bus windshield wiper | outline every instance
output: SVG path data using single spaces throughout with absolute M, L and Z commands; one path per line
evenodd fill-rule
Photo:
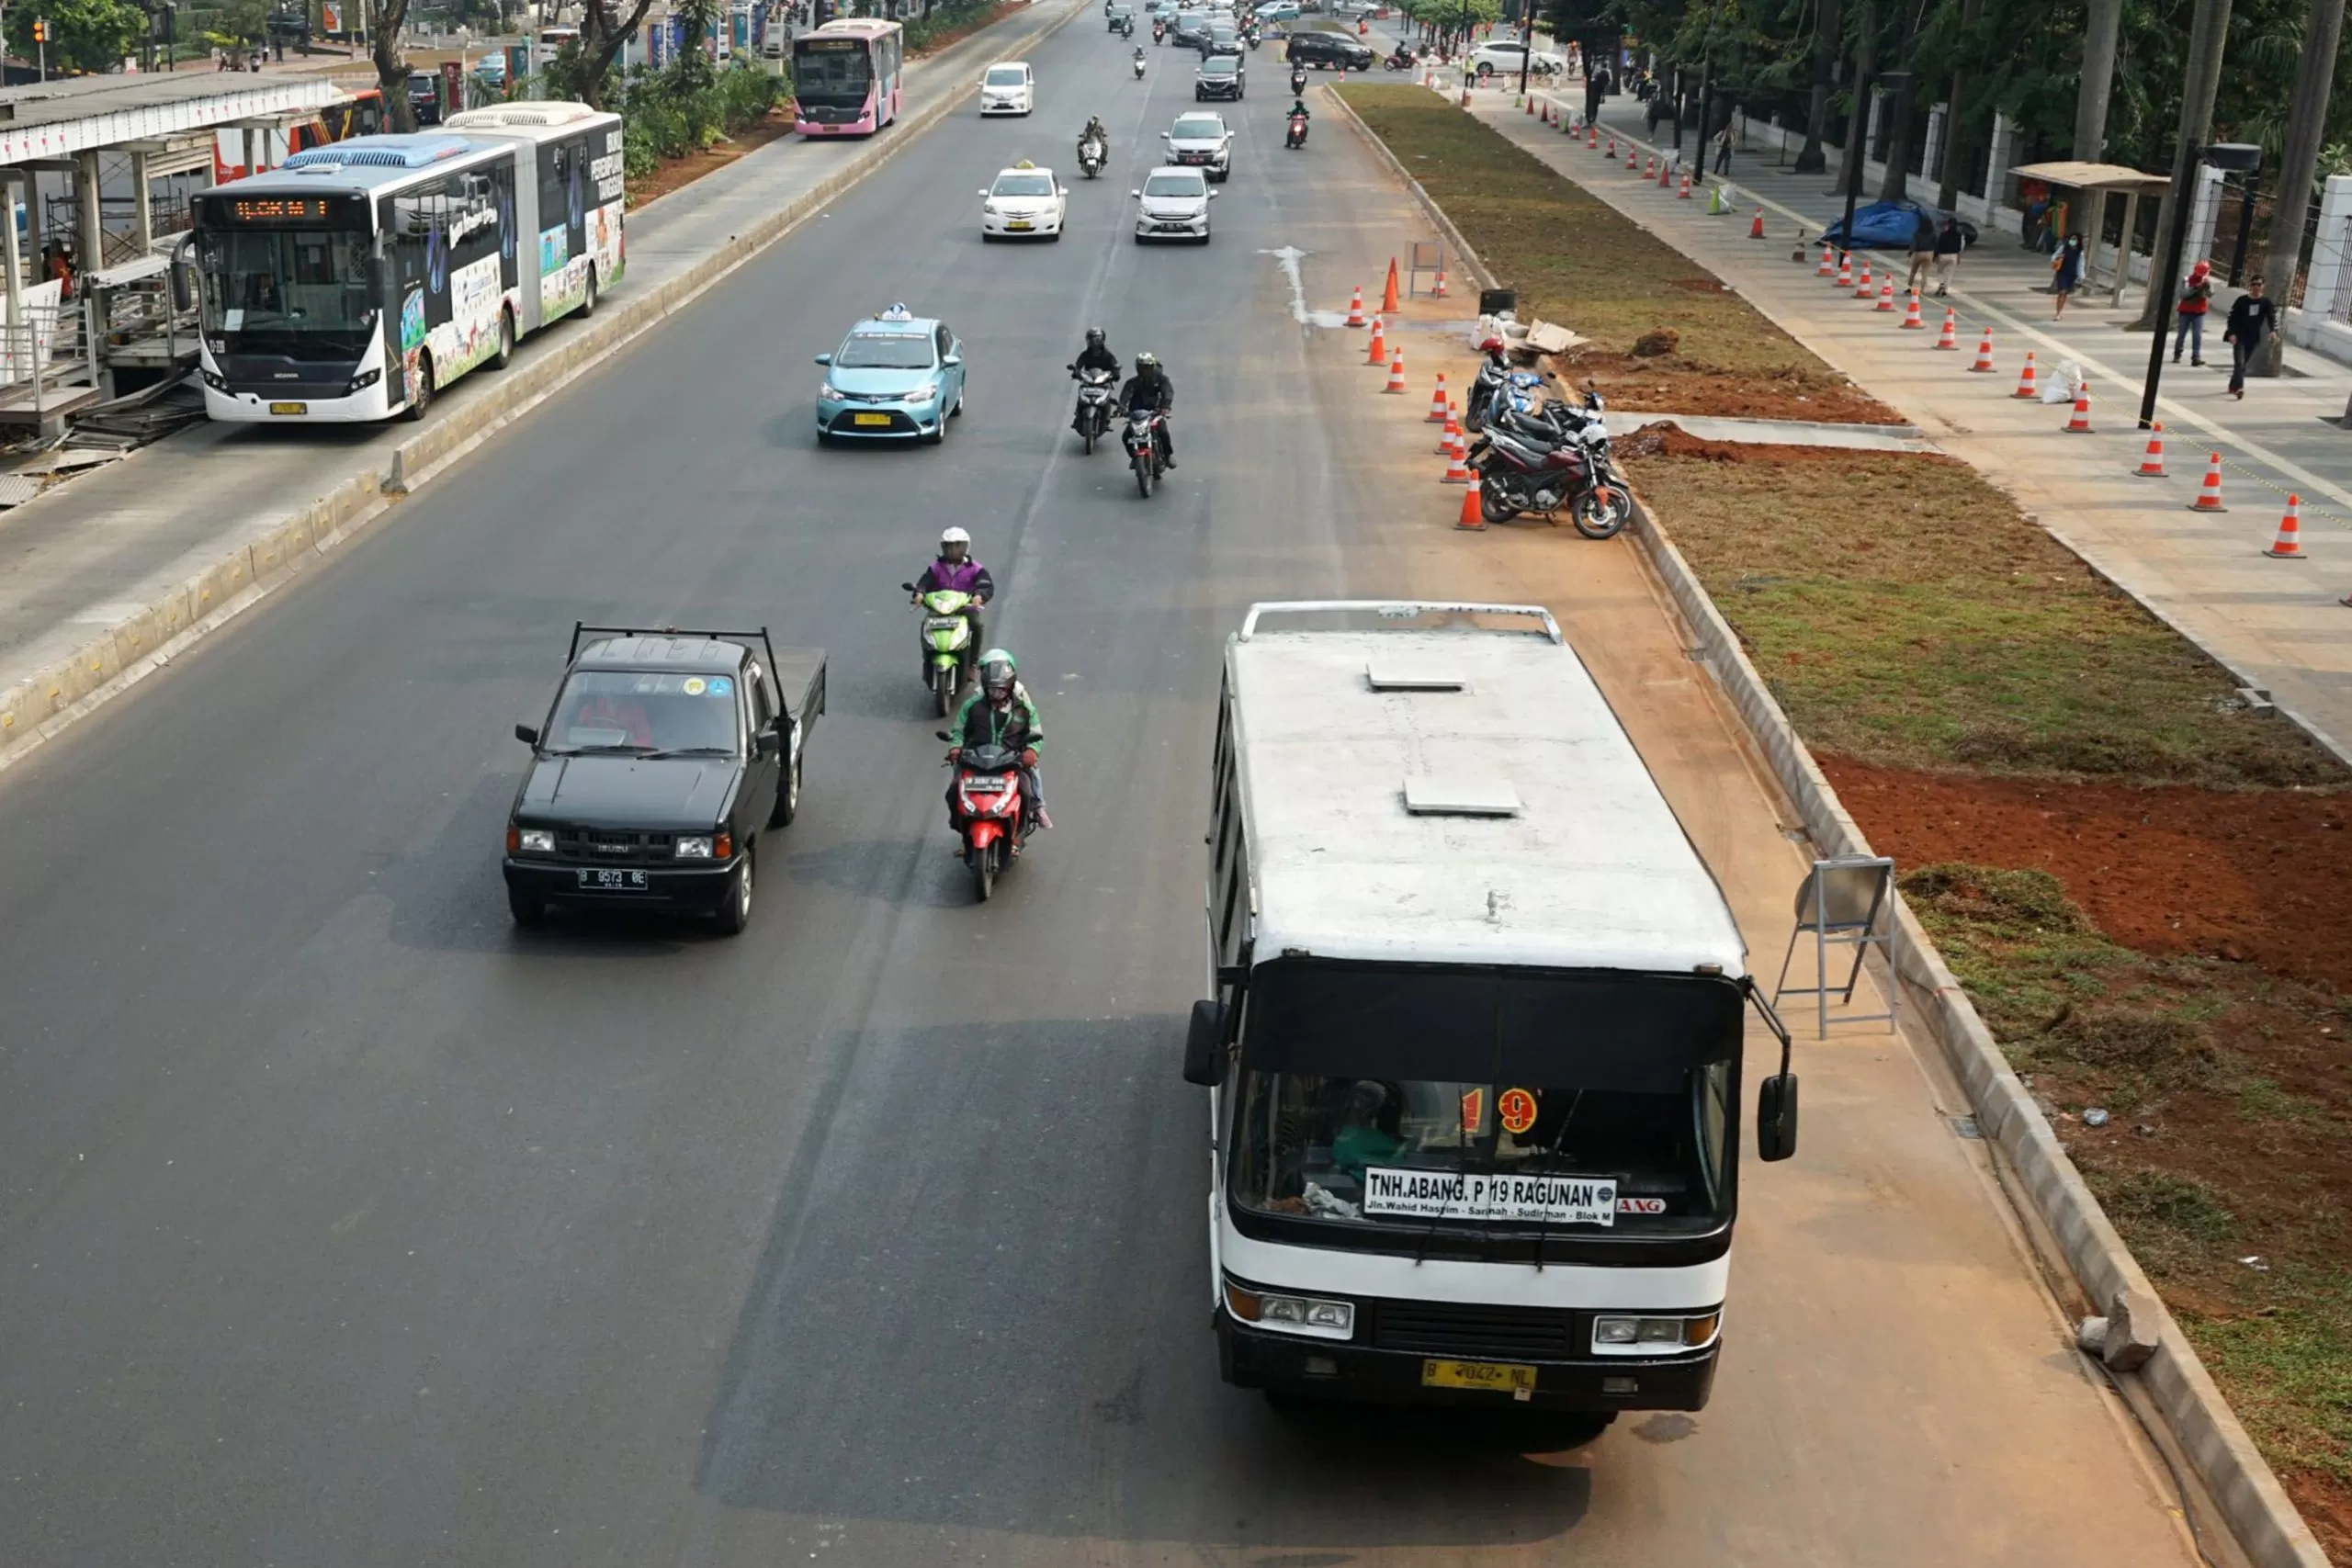
M 1580 1104 L 1584 1090 L 1580 1089 L 1575 1092 L 1575 1096 L 1550 1146 L 1545 1152 L 1545 1175 L 1551 1175 L 1549 1168 L 1556 1159 L 1566 1133 Z M 1547 1205 L 1544 1217 L 1540 1219 L 1534 1248 L 1534 1267 L 1539 1273 L 1544 1267 L 1544 1250 L 1549 1224 Z

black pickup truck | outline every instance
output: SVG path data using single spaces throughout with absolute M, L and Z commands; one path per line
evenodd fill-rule
M 542 725 L 514 728 L 534 756 L 510 812 L 503 868 L 512 917 L 518 925 L 537 925 L 549 905 L 649 908 L 712 915 L 723 934 L 740 934 L 750 919 L 760 835 L 790 824 L 798 809 L 807 739 L 826 702 L 826 664 L 821 649 L 775 649 L 767 633 L 576 626 L 563 682 Z

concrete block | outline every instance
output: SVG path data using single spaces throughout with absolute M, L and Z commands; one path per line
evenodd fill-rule
M 2129 1285 L 2113 1296 L 2098 1351 L 2109 1368 L 2119 1372 L 2137 1371 L 2154 1357 L 2162 1345 L 2165 1314 L 2160 1303 L 2150 1291 Z

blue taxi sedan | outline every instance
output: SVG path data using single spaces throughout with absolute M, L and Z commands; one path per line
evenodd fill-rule
M 815 411 L 820 445 L 850 439 L 911 439 L 935 445 L 944 440 L 949 420 L 964 412 L 965 373 L 962 344 L 943 321 L 911 315 L 903 306 L 894 306 L 876 316 L 854 323 L 834 353 L 816 355 L 816 362 L 827 367 Z

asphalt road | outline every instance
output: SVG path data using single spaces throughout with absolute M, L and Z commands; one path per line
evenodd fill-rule
M 1820 1311 L 1800 1281 L 1878 1267 L 1909 1166 L 1818 1162 L 1780 1190 L 1816 1192 L 1758 1249 L 1795 1292 L 1751 1330 L 1722 1441 L 1663 1416 L 1573 1456 L 1425 1422 L 1289 1417 L 1216 1382 L 1206 1321 L 1203 1100 L 1177 1077 L 1182 1015 L 1198 986 L 1201 832 L 1218 645 L 1252 598 L 1398 591 L 1424 571 L 1428 531 L 1399 525 L 1395 434 L 1366 430 L 1367 376 L 1318 352 L 1276 251 L 1302 250 L 1306 305 L 1331 305 L 1419 227 L 1329 115 L 1303 154 L 1281 149 L 1282 68 L 1263 51 L 1210 247 L 1140 250 L 1127 237 L 1132 178 L 1190 94 L 1190 56 L 1157 49 L 1142 85 L 1091 16 L 1040 47 L 1041 110 L 1027 123 L 955 118 L 673 324 L 415 495 L 400 518 L 0 779 L 0 1563 L 16 1564 L 1145 1564 L 1807 1562 L 1974 1560 L 1953 1519 L 2014 1520 L 2054 1563 L 2095 1561 L 2046 1522 L 2075 1502 L 2055 1479 L 2022 1511 L 2011 1474 L 1951 1438 L 1877 1489 L 1922 1408 L 1981 1386 L 1959 1342 L 1928 1364 L 1905 1357 L 1902 1290 Z M 831 655 L 831 711 L 812 739 L 802 820 L 768 846 L 751 932 L 567 919 L 513 931 L 495 870 L 504 809 L 525 758 L 509 728 L 543 711 L 573 618 L 769 626 Z M 1044 705 L 1056 823 L 981 910 L 950 850 L 912 617 L 897 590 L 949 521 L 970 526 L 1003 592 L 992 624 Z M 809 424 L 817 367 L 848 321 L 896 299 L 950 321 L 968 344 L 969 412 L 940 449 L 818 451 Z M 1089 321 L 1164 356 L 1180 386 L 1179 472 L 1145 503 L 1111 452 L 1078 453 L 1062 367 Z M 1075 192 L 1073 233 L 1058 245 L 982 246 L 974 190 L 1016 157 L 1061 160 L 1090 110 L 1114 130 L 1113 172 Z M 1938 1199 L 1994 1239 L 1892 1257 L 1901 1288 L 1969 1303 L 1993 1280 L 2011 1325 L 2036 1311 L 1973 1189 L 1945 1179 Z M 2063 1366 L 2034 1406 L 1992 1392 L 1955 1431 L 2103 1433 Z M 1854 1387 L 1807 1325 L 1868 1337 L 1885 1371 Z M 1610 592 L 1640 614 L 1638 573 Z

